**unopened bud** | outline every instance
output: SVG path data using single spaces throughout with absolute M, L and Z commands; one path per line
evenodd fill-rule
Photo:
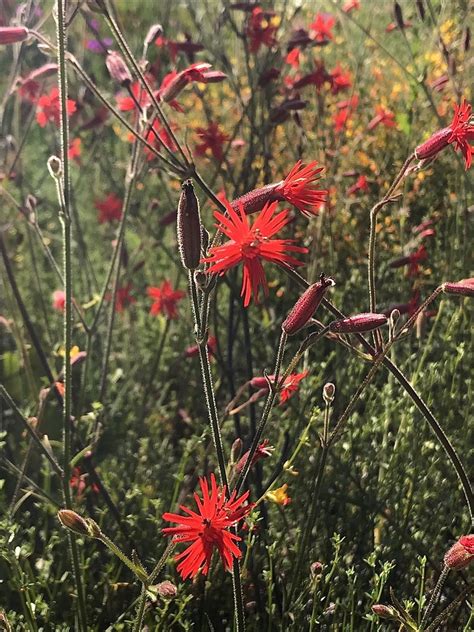
M 25 27 L 21 26 L 19 27 L 0 27 L 0 45 L 6 45 L 24 41 L 26 40 L 29 34 L 29 30 Z
M 159 596 L 165 599 L 170 599 L 174 598 L 177 594 L 177 588 L 170 580 L 166 580 L 154 586 Z
M 199 266 L 201 254 L 201 227 L 199 202 L 195 194 L 191 179 L 182 183 L 182 192 L 178 203 L 177 224 L 177 239 L 182 263 L 184 267 L 190 270 L 194 270 Z
M 313 284 L 302 294 L 285 320 L 282 325 L 282 330 L 289 336 L 295 335 L 305 326 L 318 307 L 328 287 L 336 285 L 332 278 L 325 278 L 322 274 L 319 282 Z
M 50 156 L 47 162 L 48 169 L 51 176 L 55 179 L 59 178 L 62 173 L 62 164 L 60 159 L 56 156 Z
M 242 440 L 240 438 L 236 438 L 232 445 L 231 450 L 231 461 L 232 463 L 236 463 L 239 458 L 240 457 L 243 444 Z
M 396 619 L 397 615 L 396 611 L 393 607 L 382 604 L 374 604 L 371 609 L 374 614 L 383 619 Z
M 334 399 L 335 395 L 335 391 L 336 389 L 334 384 L 332 383 L 326 383 L 323 388 L 323 398 L 326 404 L 328 405 L 332 403 Z
M 448 550 L 444 557 L 444 564 L 450 569 L 459 570 L 469 565 L 474 559 L 474 534 L 464 536 L 460 537 L 458 541 Z
M 334 333 L 340 334 L 361 333 L 371 331 L 380 327 L 386 324 L 388 319 L 384 314 L 370 313 L 363 313 L 351 317 L 331 322 L 329 326 L 330 330 Z
M 464 296 L 473 297 L 474 295 L 474 278 L 470 278 L 455 282 L 447 282 L 442 285 L 442 289 L 444 293 L 451 294 L 455 294 Z
M 405 26 L 403 19 L 403 15 L 401 7 L 399 3 L 398 2 L 394 2 L 394 14 L 397 25 L 401 30 L 403 30 Z
M 310 569 L 311 576 L 314 578 L 322 574 L 323 566 L 322 562 L 316 561 L 311 564 Z
M 76 533 L 85 536 L 92 537 L 91 529 L 87 521 L 78 514 L 72 510 L 62 509 L 64 510 L 59 510 L 57 515 L 59 520 L 63 526 Z
M 132 77 L 130 72 L 121 55 L 115 51 L 108 51 L 105 63 L 112 79 L 124 87 L 128 85 L 132 82 Z
M 449 126 L 438 131 L 430 137 L 427 141 L 416 147 L 415 152 L 415 157 L 420 160 L 426 160 L 435 156 L 441 151 L 448 146 L 450 138 L 452 134 L 452 129 Z
M 144 40 L 144 45 L 145 51 L 150 44 L 156 40 L 163 32 L 163 28 L 161 24 L 155 24 L 150 27 Z

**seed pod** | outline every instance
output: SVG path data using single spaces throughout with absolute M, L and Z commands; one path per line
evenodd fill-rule
M 305 326 L 318 307 L 328 287 L 336 285 L 332 278 L 327 278 L 322 274 L 319 282 L 313 284 L 302 294 L 285 320 L 282 325 L 282 330 L 289 336 L 295 335 L 298 332 Z
M 107 57 L 105 62 L 111 78 L 122 86 L 125 87 L 131 84 L 132 80 L 131 74 L 121 55 L 115 51 L 108 51 Z
M 463 48 L 464 52 L 465 52 L 469 51 L 470 47 L 471 32 L 469 26 L 467 26 L 465 30 L 463 41 Z
M 401 7 L 399 3 L 398 2 L 394 2 L 394 14 L 397 25 L 400 30 L 403 30 L 405 26 L 403 19 L 403 16 Z
M 442 289 L 444 293 L 451 294 L 455 294 L 470 297 L 474 297 L 474 278 L 470 278 L 455 282 L 447 282 L 442 285 Z
M 452 134 L 452 129 L 448 127 L 440 130 L 433 134 L 430 138 L 415 149 L 415 155 L 417 159 L 424 160 L 435 156 L 449 144 L 449 139 Z
M 422 21 L 424 21 L 425 17 L 425 10 L 423 2 L 423 0 L 416 0 L 416 6 L 419 16 Z
M 340 334 L 361 333 L 376 329 L 387 323 L 388 318 L 384 314 L 372 313 L 363 313 L 351 317 L 331 322 L 329 326 L 330 330 L 334 333 Z
M 201 226 L 199 202 L 194 192 L 193 184 L 191 180 L 187 180 L 182 185 L 182 192 L 178 203 L 177 222 L 177 239 L 182 263 L 184 267 L 190 270 L 194 270 L 199 266 L 201 254 Z
M 55 179 L 59 178 L 62 174 L 62 165 L 61 161 L 58 157 L 53 155 L 48 158 L 47 165 L 51 176 Z
M 80 535 L 90 536 L 92 535 L 91 530 L 89 526 L 87 521 L 74 511 L 70 510 L 62 509 L 64 510 L 59 510 L 57 515 L 59 520 L 63 526 L 76 533 Z
M 326 404 L 328 405 L 332 403 L 334 399 L 335 395 L 336 388 L 334 384 L 332 383 L 326 383 L 323 388 L 323 398 Z
M 444 564 L 450 569 L 459 570 L 469 565 L 474 559 L 474 534 L 463 536 L 447 551 L 444 557 Z
M 25 27 L 21 26 L 19 27 L 0 27 L 0 45 L 6 45 L 24 41 L 26 40 L 29 34 L 29 30 Z

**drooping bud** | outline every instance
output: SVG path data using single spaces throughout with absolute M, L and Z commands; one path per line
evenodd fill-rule
M 371 609 L 373 613 L 383 619 L 397 619 L 397 615 L 396 611 L 393 607 L 382 604 L 374 604 Z
M 130 85 L 132 81 L 132 77 L 130 72 L 122 57 L 118 52 L 111 50 L 107 52 L 106 63 L 107 68 L 112 79 L 124 87 Z
M 371 331 L 380 327 L 386 324 L 388 319 L 386 315 L 375 313 L 362 313 L 354 316 L 331 322 L 329 326 L 330 330 L 334 333 L 340 334 L 361 333 Z
M 25 27 L 22 26 L 18 27 L 0 27 L 0 45 L 6 45 L 21 42 L 27 39 L 30 31 Z
M 63 526 L 76 533 L 85 536 L 92 537 L 91 529 L 87 521 L 78 514 L 71 510 L 63 509 L 58 511 L 57 515 L 59 520 Z
M 444 564 L 450 569 L 459 570 L 469 565 L 474 559 L 474 534 L 464 536 L 460 537 L 458 541 L 448 550 L 444 557 Z
M 230 453 L 232 463 L 236 463 L 238 458 L 240 457 L 243 444 L 242 440 L 238 437 L 234 441 L 231 447 L 231 455 Z
M 326 404 L 328 405 L 332 403 L 334 399 L 335 395 L 336 388 L 334 384 L 332 383 L 326 383 L 323 388 L 323 398 Z
M 450 138 L 452 134 L 452 130 L 449 126 L 438 131 L 430 137 L 427 141 L 416 147 L 415 152 L 416 159 L 425 160 L 434 157 L 441 151 L 448 146 Z
M 156 40 L 163 32 L 163 28 L 161 24 L 155 24 L 150 27 L 144 40 L 144 45 L 145 51 L 150 44 Z
M 261 443 L 259 444 L 254 454 L 253 454 L 250 466 L 251 467 L 256 463 L 262 459 L 269 457 L 274 449 L 269 443 L 268 439 L 266 439 Z M 246 451 L 240 459 L 236 465 L 237 472 L 242 472 L 247 461 L 250 451 Z
M 48 158 L 47 165 L 51 176 L 55 179 L 59 178 L 62 174 L 62 165 L 61 161 L 58 157 L 53 155 Z
M 474 295 L 474 277 L 472 278 L 466 279 L 456 282 L 447 282 L 442 285 L 443 292 L 449 294 L 455 294 L 464 296 L 473 297 Z
M 321 562 L 317 561 L 311 564 L 310 569 L 311 576 L 314 578 L 321 575 L 323 570 L 323 565 Z
M 199 202 L 194 192 L 194 188 L 191 180 L 187 180 L 182 185 L 182 192 L 178 203 L 177 224 L 177 239 L 182 263 L 184 267 L 190 270 L 194 270 L 199 266 L 201 254 L 201 226 Z
M 298 300 L 282 325 L 282 330 L 289 336 L 295 335 L 298 332 L 306 325 L 320 304 L 328 287 L 336 285 L 332 278 L 327 278 L 322 274 L 318 283 L 311 284 Z

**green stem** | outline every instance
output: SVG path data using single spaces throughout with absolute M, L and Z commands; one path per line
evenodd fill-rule
M 275 360 L 275 364 L 273 382 L 271 386 L 263 409 L 261 418 L 254 437 L 245 463 L 242 469 L 235 485 L 235 490 L 238 494 L 243 485 L 250 470 L 252 463 L 253 457 L 257 449 L 278 392 L 278 383 L 280 371 L 285 349 L 287 337 L 286 333 L 282 330 Z
M 72 370 L 70 358 L 70 352 L 72 344 L 72 264 L 71 241 L 70 188 L 69 163 L 68 153 L 69 143 L 69 130 L 67 108 L 67 82 L 65 56 L 66 48 L 65 6 L 64 0 L 56 0 L 57 18 L 58 88 L 59 86 L 61 153 L 62 177 L 56 180 L 59 196 L 60 216 L 63 232 L 63 247 L 64 269 L 63 274 L 65 287 L 64 330 L 64 378 L 65 392 L 63 400 L 63 473 L 62 484 L 65 504 L 67 509 L 72 509 L 72 504 L 69 484 L 70 474 L 71 426 L 72 396 Z M 86 631 L 88 627 L 87 623 L 86 606 L 75 534 L 69 533 L 69 540 L 72 558 L 72 564 L 78 598 L 79 616 L 80 628 Z
M 445 565 L 442 570 L 435 587 L 433 590 L 422 619 L 420 627 L 420 630 L 423 630 L 428 622 L 429 616 L 430 616 L 438 601 L 443 587 L 446 579 L 449 573 L 449 567 Z
M 129 559 L 114 542 L 103 533 L 96 537 L 104 544 L 134 573 L 134 575 L 141 581 L 146 583 L 147 577 L 146 573 Z
M 146 594 L 147 588 L 145 583 L 142 584 L 141 593 L 139 599 L 139 603 L 136 617 L 133 629 L 134 632 L 140 632 L 142 628 L 145 611 L 146 599 Z

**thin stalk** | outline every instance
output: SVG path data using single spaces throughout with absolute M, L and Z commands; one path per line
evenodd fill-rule
M 310 498 L 310 510 L 303 530 L 299 539 L 297 556 L 293 575 L 293 579 L 287 603 L 291 603 L 295 592 L 298 588 L 299 580 L 310 536 L 315 523 L 321 487 L 322 482 L 326 465 L 328 452 L 330 447 L 329 432 L 330 402 L 326 401 L 324 416 L 323 434 L 320 438 L 322 448 L 317 471 Z
M 446 579 L 449 573 L 450 568 L 445 565 L 442 570 L 435 587 L 432 592 L 430 599 L 423 615 L 422 622 L 421 620 L 420 630 L 423 630 L 427 624 L 430 616 L 438 601 L 443 587 Z
M 136 632 L 140 632 L 142 628 L 145 611 L 147 586 L 144 582 L 142 585 L 137 612 L 134 624 L 133 631 Z
M 70 474 L 71 421 L 72 401 L 72 370 L 70 358 L 70 352 L 72 343 L 72 272 L 70 192 L 69 159 L 68 155 L 69 141 L 69 132 L 67 108 L 67 82 L 65 56 L 66 48 L 65 6 L 64 0 L 57 0 L 56 4 L 57 16 L 57 30 L 58 80 L 60 107 L 60 128 L 62 177 L 56 179 L 59 196 L 60 212 L 60 219 L 63 230 L 63 249 L 65 293 L 64 322 L 64 378 L 65 392 L 63 400 L 63 475 L 62 482 L 65 505 L 67 509 L 72 509 L 72 504 L 69 484 Z M 75 534 L 70 533 L 69 538 L 74 576 L 78 598 L 78 605 L 79 625 L 84 631 L 88 629 L 85 599 Z
M 153 583 L 163 568 L 169 556 L 170 556 L 176 545 L 175 539 L 171 539 L 159 561 L 157 563 L 149 575 L 146 582 L 148 586 L 149 585 L 154 584 Z
M 265 427 L 278 392 L 279 377 L 285 349 L 287 337 L 286 333 L 282 330 L 276 355 L 275 362 L 273 383 L 271 384 L 267 398 L 263 409 L 261 418 L 259 423 L 248 454 L 247 459 L 241 471 L 234 488 L 237 494 L 238 494 L 243 485 L 250 470 L 253 458 L 258 446 Z
M 129 568 L 140 581 L 145 582 L 147 578 L 146 573 L 123 553 L 119 547 L 109 538 L 102 532 L 96 537 L 105 545 Z

